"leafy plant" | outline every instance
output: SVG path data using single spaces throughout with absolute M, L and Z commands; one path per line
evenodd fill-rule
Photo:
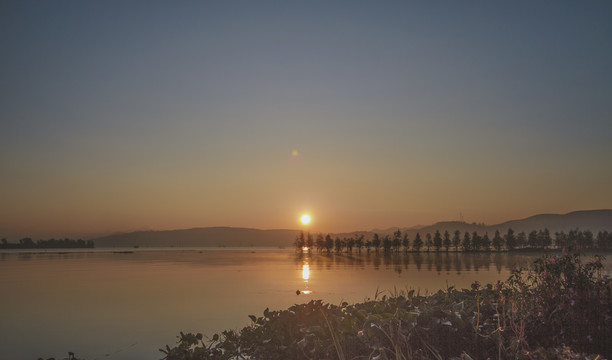
M 424 296 L 412 290 L 378 296 L 362 303 L 333 305 L 317 300 L 293 306 L 286 310 L 276 311 L 265 310 L 262 317 L 250 316 L 252 323 L 238 332 L 224 331 L 205 342 L 201 334 L 180 334 L 177 346 L 161 349 L 167 360 L 200 359 L 424 359 L 566 359 L 581 358 L 596 359 L 597 355 L 587 356 L 583 353 L 596 353 L 606 357 L 612 357 L 610 346 L 612 342 L 612 284 L 610 278 L 602 273 L 601 257 L 583 265 L 579 255 L 564 254 L 560 256 L 545 256 L 537 260 L 531 269 L 514 270 L 507 281 L 483 286 L 476 282 L 468 289 L 458 290 L 452 287 Z

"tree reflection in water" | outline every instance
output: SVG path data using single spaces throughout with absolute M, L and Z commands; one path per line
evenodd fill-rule
M 419 273 L 425 264 L 426 271 L 435 272 L 439 275 L 443 272 L 449 273 L 453 271 L 459 275 L 465 272 L 491 271 L 491 265 L 499 275 L 503 271 L 508 271 L 515 268 L 529 266 L 537 256 L 536 254 L 483 253 L 432 252 L 396 254 L 378 254 L 373 253 L 360 255 L 348 254 L 313 254 L 300 252 L 295 254 L 296 264 L 301 265 L 303 279 L 307 281 L 311 273 L 312 268 L 331 270 L 341 267 L 346 268 L 357 268 L 361 269 L 370 268 L 379 270 L 382 265 L 386 269 L 393 269 L 398 275 L 409 269 L 412 263 Z

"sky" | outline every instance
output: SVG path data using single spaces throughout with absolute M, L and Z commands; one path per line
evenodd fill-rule
M 454 220 L 492 224 L 542 213 L 565 213 L 577 210 L 612 208 L 612 2 L 608 1 L 423 1 L 306 1 L 2 1 L 0 9 L 0 237 L 90 236 L 115 232 L 217 226 L 298 229 L 304 212 L 312 216 L 311 231 L 338 232 L 423 224 Z

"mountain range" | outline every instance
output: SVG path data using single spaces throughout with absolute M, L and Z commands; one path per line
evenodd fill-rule
M 171 246 L 178 247 L 291 247 L 300 230 L 281 229 L 265 230 L 247 228 L 225 227 L 205 227 L 188 229 L 156 231 L 140 231 L 110 235 L 92 239 L 97 247 L 167 247 Z M 490 237 L 498 229 L 503 235 L 510 227 L 516 232 L 526 232 L 547 228 L 551 234 L 562 231 L 567 232 L 573 229 L 589 230 L 596 234 L 600 231 L 612 231 L 612 210 L 608 209 L 601 210 L 588 210 L 571 212 L 567 214 L 540 214 L 521 219 L 490 225 L 453 221 L 439 222 L 430 226 L 400 227 L 333 234 L 331 236 L 346 237 L 363 235 L 369 239 L 375 232 L 382 236 L 389 235 L 398 230 L 408 234 L 409 238 L 413 239 L 417 232 L 422 234 L 448 231 L 452 234 L 455 230 L 472 233 L 476 231 L 480 234 L 489 233 Z

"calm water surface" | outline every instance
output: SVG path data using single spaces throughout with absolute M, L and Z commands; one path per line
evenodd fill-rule
M 34 359 L 51 357 L 62 358 L 70 351 L 85 359 L 160 359 L 163 355 L 156 349 L 174 343 L 179 332 L 201 332 L 209 335 L 227 329 L 237 329 L 249 324 L 248 314 L 260 316 L 266 307 L 276 310 L 314 299 L 333 303 L 362 301 L 374 297 L 376 291 L 419 289 L 422 293 L 436 291 L 449 285 L 466 288 L 475 280 L 485 283 L 507 278 L 512 267 L 531 264 L 536 254 L 411 254 L 386 257 L 372 255 L 366 256 L 302 255 L 290 250 L 249 249 L 233 250 L 176 250 L 156 251 L 138 249 L 132 252 L 120 253 L 109 251 L 74 251 L 63 253 L 0 253 L 0 359 Z

